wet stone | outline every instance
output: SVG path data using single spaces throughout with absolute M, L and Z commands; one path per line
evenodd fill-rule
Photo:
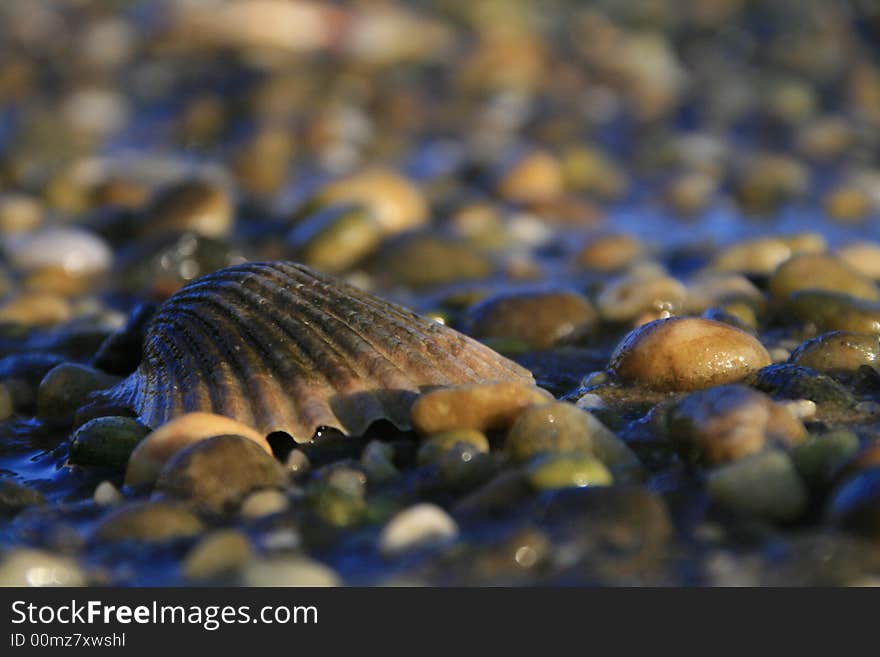
M 0 484 L 0 516 L 12 516 L 29 507 L 45 504 L 46 500 L 42 493 L 27 486 L 19 483 L 11 479 L 4 479 Z
M 611 358 L 610 369 L 621 382 L 643 386 L 658 391 L 694 390 L 737 381 L 770 363 L 770 357 L 765 348 L 751 335 L 721 322 L 700 318 L 673 318 L 652 322 L 635 329 L 620 342 Z
M 181 505 L 167 502 L 134 502 L 120 507 L 110 512 L 95 528 L 92 534 L 93 541 L 108 542 L 129 541 L 164 542 L 193 537 L 203 532 L 203 524 L 199 518 Z
M 124 469 L 132 452 L 140 441 L 149 433 L 148 429 L 132 418 L 108 416 L 92 420 L 79 427 L 72 435 L 70 441 L 70 461 L 75 464 L 88 467 L 104 467 L 119 470 Z
M 253 556 L 253 551 L 246 535 L 235 529 L 220 529 L 207 534 L 194 545 L 186 555 L 182 564 L 182 571 L 185 578 L 192 581 L 209 580 L 233 575 L 241 569 Z
M 0 562 L 0 587 L 74 587 L 87 585 L 87 575 L 73 559 L 39 549 L 17 548 L 6 553 Z
M 833 292 L 808 290 L 793 294 L 784 305 L 785 316 L 813 327 L 819 332 L 839 331 L 880 334 L 880 303 L 853 298 L 847 295 Z
M 472 449 L 476 453 L 488 453 L 490 448 L 489 441 L 483 432 L 472 429 L 459 429 L 446 431 L 430 435 L 419 446 L 417 458 L 419 464 L 424 465 L 435 463 L 442 459 L 444 455 L 457 445 Z
M 355 265 L 377 249 L 383 238 L 381 226 L 368 212 L 360 208 L 349 206 L 330 206 L 300 221 L 287 236 L 287 241 L 293 247 L 297 260 L 307 265 L 329 273 L 341 273 Z
M 791 355 L 789 363 L 811 368 L 817 371 L 826 373 L 843 372 L 852 372 L 864 365 L 875 366 L 880 355 L 880 339 L 877 335 L 863 334 L 841 331 L 836 331 L 821 335 L 800 345 Z
M 842 406 L 852 406 L 855 402 L 854 397 L 846 388 L 829 376 L 808 368 L 797 365 L 783 363 L 768 366 L 748 377 L 746 383 L 770 395 L 776 399 L 809 399 L 818 404 L 826 403 Z
M 75 363 L 62 363 L 48 372 L 40 384 L 37 393 L 37 415 L 43 418 L 61 420 L 70 416 L 85 403 L 91 393 L 109 388 L 118 383 L 120 379 L 95 369 Z
M 469 311 L 465 321 L 465 331 L 478 339 L 493 338 L 508 338 L 520 341 L 532 348 L 545 349 L 561 342 L 576 342 L 589 336 L 597 326 L 598 314 L 587 298 L 577 293 L 560 291 L 524 293 L 493 297 L 480 303 Z
M 530 461 L 527 467 L 527 475 L 529 483 L 538 491 L 566 488 L 581 488 L 589 486 L 610 486 L 613 482 L 613 476 L 606 466 L 598 459 L 593 456 L 561 453 L 559 454 L 545 454 L 537 456 Z
M 506 450 L 516 462 L 524 462 L 539 454 L 578 452 L 595 457 L 620 476 L 633 475 L 640 470 L 640 463 L 631 450 L 593 415 L 566 401 L 531 407 L 521 413 L 507 434 Z
M 129 459 L 126 474 L 126 484 L 135 487 L 151 485 L 155 481 L 165 464 L 176 454 L 188 446 L 209 438 L 222 435 L 237 435 L 246 437 L 256 443 L 269 455 L 272 451 L 265 437 L 246 425 L 226 417 L 207 413 L 190 413 L 181 416 L 163 425 L 149 434 L 137 446 Z
M 805 512 L 809 500 L 807 490 L 790 457 L 780 450 L 769 450 L 748 456 L 714 470 L 709 476 L 707 486 L 710 497 L 715 503 L 738 512 L 780 522 L 793 521 Z
M 523 409 L 531 405 L 554 401 L 551 394 L 537 387 L 511 383 L 475 384 L 451 387 L 430 392 L 417 399 L 412 408 L 412 423 L 414 428 L 422 434 L 432 434 L 457 429 L 473 429 L 481 431 L 508 428 Z
M 452 517 L 441 508 L 432 504 L 423 503 L 405 509 L 392 518 L 383 529 L 379 538 L 378 550 L 386 557 L 394 557 L 409 551 L 441 546 L 454 540 L 458 534 L 458 528 Z
M 282 487 L 287 483 L 287 476 L 280 464 L 269 454 L 250 439 L 233 435 L 223 435 L 200 441 L 179 452 L 164 466 L 157 480 L 156 488 L 165 496 L 192 504 L 197 509 L 216 514 L 228 513 L 236 509 L 249 493 L 259 489 Z
M 840 484 L 833 493 L 827 508 L 827 517 L 833 523 L 847 530 L 855 532 L 875 540 L 880 538 L 880 467 L 872 467 L 859 472 Z
M 762 450 L 769 444 L 777 442 L 783 445 L 797 444 L 806 437 L 805 427 L 786 408 L 766 395 L 741 385 L 728 385 L 692 393 L 676 404 L 667 414 L 666 429 L 670 440 L 689 458 L 711 464 L 718 464 L 735 460 Z
M 873 281 L 864 276 L 841 260 L 833 256 L 820 254 L 807 254 L 794 257 L 782 263 L 774 272 L 768 282 L 768 290 L 773 297 L 779 300 L 785 300 L 795 293 L 807 290 L 817 290 L 842 293 L 855 298 L 871 301 L 880 300 L 880 291 Z

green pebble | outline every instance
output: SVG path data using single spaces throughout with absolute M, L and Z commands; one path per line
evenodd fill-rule
M 446 453 L 453 449 L 457 445 L 462 445 L 471 448 L 478 453 L 488 453 L 490 448 L 487 437 L 481 431 L 469 429 L 456 429 L 434 434 L 429 437 L 420 445 L 417 456 L 417 460 L 420 465 L 434 464 L 440 461 Z
M 613 476 L 606 466 L 600 461 L 592 456 L 576 454 L 556 454 L 539 456 L 532 460 L 527 467 L 527 478 L 532 487 L 540 491 L 567 488 L 581 488 L 589 486 L 610 486 L 613 482 Z
M 812 435 L 795 447 L 791 452 L 791 458 L 797 470 L 810 487 L 817 488 L 823 488 L 829 485 L 834 475 L 842 465 L 855 455 L 859 448 L 859 439 L 853 432 L 846 430 L 836 430 L 824 434 Z
M 78 428 L 71 437 L 70 452 L 70 461 L 77 465 L 92 467 L 103 467 L 122 469 L 127 463 L 130 455 L 139 442 L 148 434 L 150 430 L 132 418 L 111 416 L 93 419 Z

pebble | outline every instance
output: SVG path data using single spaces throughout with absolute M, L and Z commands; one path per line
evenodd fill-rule
M 424 288 L 464 281 L 484 279 L 492 273 L 492 264 L 485 255 L 465 241 L 432 234 L 416 234 L 386 243 L 372 264 L 370 270 L 389 278 L 398 284 L 418 288 Z
M 575 259 L 578 264 L 591 270 L 603 272 L 615 272 L 627 267 L 638 259 L 644 252 L 647 247 L 637 238 L 627 234 L 610 234 L 593 238 L 580 250 Z
M 15 410 L 14 396 L 9 386 L 0 382 L 0 422 L 7 420 L 14 414 Z
M 154 483 L 165 463 L 178 452 L 190 445 L 214 436 L 227 435 L 243 436 L 253 441 L 268 454 L 273 453 L 266 438 L 247 425 L 223 416 L 206 413 L 188 413 L 174 419 L 150 433 L 139 444 L 129 459 L 125 480 L 126 485 L 134 487 L 148 486 Z
M 209 580 L 231 575 L 237 573 L 253 556 L 253 551 L 247 536 L 238 530 L 229 528 L 212 531 L 200 539 L 189 551 L 186 555 L 181 566 L 184 577 L 191 581 L 198 581 Z
M 458 537 L 458 526 L 447 512 L 434 504 L 420 503 L 398 513 L 384 526 L 378 540 L 378 550 L 384 557 L 391 558 L 414 550 L 440 546 L 451 542 Z
M 147 211 L 138 230 L 144 236 L 166 233 L 190 232 L 212 238 L 221 238 L 229 234 L 232 229 L 234 221 L 234 209 L 228 193 L 220 186 L 200 180 L 191 180 L 176 184 L 162 191 L 155 199 Z
M 382 228 L 369 212 L 353 206 L 329 206 L 305 218 L 293 228 L 287 236 L 287 242 L 294 248 L 297 261 L 307 265 L 329 273 L 341 273 L 355 265 L 378 248 L 383 238 Z
M 643 386 L 657 391 L 682 391 L 695 390 L 738 381 L 750 373 L 770 364 L 771 360 L 765 348 L 754 337 L 743 331 L 720 322 L 701 318 L 683 317 L 655 321 L 637 328 L 628 334 L 619 344 L 612 355 L 610 369 L 621 382 Z
M 766 445 L 775 442 L 788 446 L 802 441 L 806 436 L 805 427 L 785 407 L 774 402 L 769 396 L 741 385 L 726 385 L 692 393 L 673 406 L 667 414 L 666 429 L 670 439 L 687 457 L 709 464 L 726 463 L 763 450 Z
M 17 482 L 11 479 L 3 479 L 0 483 L 0 517 L 5 516 L 12 516 L 29 507 L 41 505 L 46 503 L 45 497 L 38 491 Z
M 283 512 L 289 508 L 290 502 L 283 492 L 273 489 L 263 489 L 251 493 L 245 497 L 241 504 L 239 511 L 240 515 L 245 518 L 258 518 Z
M 62 419 L 72 416 L 75 411 L 86 402 L 91 393 L 109 388 L 119 382 L 119 378 L 87 366 L 76 363 L 62 363 L 48 372 L 39 385 L 37 392 L 37 416 L 46 419 Z
M 640 462 L 627 445 L 590 413 L 567 402 L 555 402 L 526 409 L 519 415 L 507 434 L 506 449 L 515 462 L 525 462 L 538 455 L 545 453 L 582 453 L 596 457 L 619 477 L 634 477 L 641 471 Z
M 112 482 L 105 480 L 98 484 L 93 495 L 93 501 L 100 506 L 113 506 L 124 501 L 124 497 Z
M 589 300 L 583 295 L 573 292 L 558 291 L 510 294 L 491 297 L 470 309 L 465 320 L 467 333 L 479 339 L 492 338 L 506 338 L 520 341 L 533 349 L 547 349 L 561 342 L 572 342 L 589 336 L 597 326 L 598 315 Z
M 366 206 L 381 228 L 383 235 L 389 236 L 420 227 L 429 222 L 429 207 L 421 191 L 409 180 L 393 171 L 385 169 L 369 169 L 336 181 L 320 189 L 309 205 L 314 208 L 332 204 L 350 204 Z
M 78 428 L 70 438 L 70 461 L 78 466 L 105 467 L 121 470 L 125 467 L 132 452 L 140 441 L 149 433 L 148 429 L 133 418 L 108 416 L 90 420 Z
M 613 476 L 607 467 L 598 459 L 589 455 L 559 453 L 561 454 L 543 454 L 532 459 L 527 466 L 527 475 L 529 483 L 538 491 L 552 490 L 566 488 L 581 488 L 589 486 L 610 486 L 613 482 Z
M 87 585 L 87 576 L 74 560 L 44 550 L 29 548 L 15 548 L 6 553 L 0 564 L 0 587 L 78 587 Z
M 163 467 L 156 483 L 156 489 L 169 498 L 187 502 L 201 511 L 216 514 L 229 513 L 237 508 L 249 493 L 260 489 L 282 487 L 287 483 L 287 473 L 271 454 L 250 438 L 233 435 L 220 435 L 196 442 L 176 453 Z
M 376 440 L 372 440 L 366 445 L 361 455 L 360 463 L 366 472 L 369 481 L 378 483 L 390 480 L 399 475 L 399 471 L 394 464 L 394 445 Z
M 411 408 L 412 427 L 425 436 L 455 429 L 475 429 L 481 431 L 506 428 L 510 426 L 522 410 L 529 406 L 553 401 L 553 396 L 542 388 L 515 383 L 489 383 L 456 386 L 434 390 L 419 397 Z
M 857 299 L 846 294 L 824 291 L 808 290 L 793 294 L 783 306 L 785 319 L 808 323 L 819 332 L 842 331 L 857 333 L 865 333 L 880 334 L 880 303 Z
M 750 385 L 778 399 L 802 400 L 806 399 L 819 404 L 831 404 L 847 408 L 853 406 L 855 400 L 849 390 L 831 377 L 808 368 L 787 363 L 781 363 L 768 366 L 749 376 L 747 380 Z
M 803 254 L 792 258 L 781 264 L 768 279 L 768 292 L 777 300 L 783 301 L 795 293 L 807 290 L 818 290 L 842 293 L 860 299 L 875 301 L 880 299 L 880 290 L 874 282 L 849 266 L 842 260 L 834 256 L 822 254 Z
M 847 530 L 856 532 L 874 540 L 880 539 L 880 467 L 874 466 L 857 473 L 841 483 L 833 493 L 827 507 L 826 517 L 833 523 Z
M 59 268 L 71 274 L 79 276 L 94 276 L 108 271 L 113 261 L 113 254 L 107 243 L 101 238 L 93 233 L 81 228 L 71 226 L 46 228 L 36 232 L 12 237 L 4 242 L 6 254 L 11 264 L 16 270 L 27 272 L 48 268 Z
M 684 285 L 675 278 L 649 270 L 645 271 L 636 271 L 613 281 L 604 288 L 598 297 L 596 303 L 599 313 L 603 320 L 611 322 L 631 322 L 638 319 L 642 324 L 646 318 L 655 319 L 668 317 L 679 312 L 687 296 L 687 291 Z
M 427 437 L 420 445 L 417 454 L 417 462 L 421 465 L 436 464 L 451 450 L 458 445 L 463 446 L 476 452 L 485 454 L 489 452 L 490 448 L 489 442 L 485 434 L 481 431 L 473 429 L 456 429 L 433 434 Z
M 812 488 L 823 490 L 828 488 L 843 466 L 855 456 L 859 449 L 859 440 L 855 433 L 847 430 L 834 430 L 823 433 L 810 435 L 802 442 L 793 448 L 791 452 L 791 458 L 798 472 L 806 483 Z
M 191 538 L 201 533 L 204 528 L 202 522 L 190 511 L 178 504 L 160 501 L 130 502 L 108 513 L 93 530 L 92 536 L 94 540 L 106 542 L 125 541 L 165 542 L 183 538 Z
M 851 185 L 843 184 L 832 189 L 823 197 L 822 204 L 828 216 L 839 222 L 854 223 L 864 221 L 871 213 L 873 209 L 873 204 L 869 195 L 863 190 Z
M 875 281 L 880 280 L 880 243 L 868 241 L 852 242 L 841 247 L 836 251 L 836 255 L 844 262 L 853 269 L 863 275 Z
M 773 521 L 794 521 L 805 512 L 809 500 L 807 490 L 790 457 L 782 451 L 770 450 L 750 455 L 720 467 L 709 474 L 707 487 L 710 497 L 716 503 L 739 512 Z
M 342 580 L 336 572 L 327 566 L 315 560 L 302 556 L 293 556 L 287 557 L 276 556 L 251 561 L 243 569 L 241 575 L 241 585 L 248 587 L 333 587 L 342 585 Z
M 43 220 L 43 209 L 38 199 L 25 194 L 13 193 L 0 194 L 0 239 L 10 236 L 33 232 L 40 226 Z
M 817 337 L 803 343 L 792 353 L 789 362 L 826 373 L 854 371 L 864 365 L 875 366 L 880 355 L 880 339 L 877 335 L 863 334 L 841 331 L 834 331 Z
M 68 321 L 73 316 L 73 310 L 68 300 L 62 296 L 51 292 L 29 291 L 16 296 L 4 302 L 0 307 L 0 323 L 14 323 L 29 326 L 54 326 Z
M 719 188 L 719 181 L 716 175 L 703 171 L 687 171 L 675 177 L 663 191 L 663 199 L 673 212 L 682 217 L 689 218 L 698 215 L 709 207 Z
M 712 268 L 719 271 L 741 273 L 751 275 L 768 275 L 774 272 L 776 268 L 792 256 L 792 250 L 784 240 L 774 237 L 763 237 L 744 241 L 725 248 L 711 263 Z
M 730 312 L 734 303 L 748 308 L 753 318 L 755 312 L 752 308 L 759 309 L 764 306 L 764 300 L 762 292 L 747 278 L 743 275 L 730 273 L 707 271 L 689 280 L 687 286 L 687 297 L 684 303 L 684 311 L 695 314 L 702 312 L 712 307 L 722 306 Z
M 562 195 L 565 185 L 562 167 L 558 159 L 551 154 L 543 151 L 535 151 L 524 154 L 507 165 L 497 181 L 496 191 L 501 198 L 509 202 L 527 204 L 551 201 Z

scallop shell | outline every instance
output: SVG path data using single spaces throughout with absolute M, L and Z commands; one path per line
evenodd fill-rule
M 94 416 L 94 409 L 132 409 L 146 426 L 155 427 L 185 412 L 204 411 L 229 416 L 266 433 L 283 430 L 299 441 L 310 441 L 318 427 L 333 427 L 354 435 L 362 434 L 372 421 L 385 418 L 400 428 L 409 428 L 409 409 L 419 393 L 434 386 L 493 381 L 533 382 L 531 373 L 485 346 L 445 326 L 294 262 L 247 263 L 223 269 L 194 281 L 163 303 L 148 327 L 141 365 L 131 376 L 111 390 L 98 394 L 90 406 L 81 410 L 80 417 Z

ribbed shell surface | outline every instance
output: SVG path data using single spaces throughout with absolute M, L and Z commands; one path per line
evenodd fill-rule
M 156 427 L 185 412 L 207 411 L 235 418 L 264 432 L 285 431 L 299 441 L 309 441 L 318 427 L 334 427 L 352 435 L 361 434 L 373 421 L 385 418 L 401 428 L 408 428 L 410 406 L 421 390 L 440 385 L 496 381 L 534 382 L 528 371 L 457 331 L 299 264 L 276 262 L 243 264 L 214 272 L 189 284 L 162 305 L 148 328 L 142 361 L 137 371 L 116 387 L 99 397 L 99 401 L 131 408 L 147 426 Z

